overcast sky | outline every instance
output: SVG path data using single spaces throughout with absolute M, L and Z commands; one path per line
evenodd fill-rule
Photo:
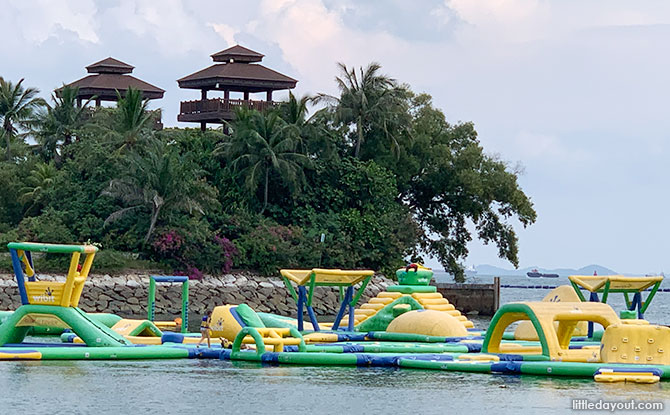
M 238 43 L 266 55 L 263 64 L 299 80 L 297 95 L 319 92 L 335 93 L 336 62 L 359 66 L 378 61 L 386 74 L 411 85 L 414 91 L 430 93 L 451 122 L 474 121 L 485 150 L 526 169 L 519 181 L 538 211 L 537 223 L 526 229 L 518 228 L 521 266 L 579 267 L 596 262 L 620 272 L 670 272 L 668 242 L 668 187 L 670 60 L 670 1 L 565 0 L 547 1 L 533 0 L 318 0 L 212 1 L 162 0 L 96 1 L 4 0 L 0 21 L 0 76 L 40 88 L 45 99 L 54 88 L 85 76 L 85 66 L 110 55 L 135 66 L 134 75 L 166 90 L 165 98 L 152 104 L 163 109 L 163 122 L 174 126 L 180 100 L 198 99 L 198 91 L 179 89 L 175 80 L 210 65 L 210 54 Z M 473 242 L 467 264 L 506 265 L 496 257 L 496 250 Z

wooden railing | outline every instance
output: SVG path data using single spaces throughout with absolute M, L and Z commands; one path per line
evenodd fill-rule
M 232 112 L 237 108 L 241 108 L 241 107 L 263 111 L 276 105 L 276 103 L 272 101 L 260 101 L 237 99 L 230 99 L 226 100 L 221 98 L 216 99 L 185 101 L 181 102 L 180 107 L 180 114 L 187 114 L 214 113 Z

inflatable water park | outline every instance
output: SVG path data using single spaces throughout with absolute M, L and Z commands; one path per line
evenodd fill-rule
M 212 304 L 212 314 L 203 321 L 200 333 L 188 333 L 188 277 L 152 276 L 150 280 L 146 319 L 132 319 L 108 313 L 87 313 L 78 306 L 98 248 L 91 245 L 62 245 L 26 242 L 13 242 L 8 245 L 21 303 L 17 310 L 0 312 L 0 360 L 211 359 L 256 362 L 269 365 L 388 367 L 455 372 L 591 378 L 598 382 L 653 383 L 670 379 L 670 327 L 649 323 L 644 316 L 663 280 L 662 276 L 629 277 L 618 275 L 569 277 L 570 285 L 559 286 L 547 294 L 543 301 L 507 303 L 499 308 L 486 330 L 479 329 L 431 284 L 433 270 L 413 263 L 396 271 L 397 282 L 363 304 L 359 303 L 374 272 L 370 270 L 310 269 L 284 269 L 280 272 L 289 297 L 297 304 L 297 316 L 287 316 L 258 312 L 245 304 Z M 182 284 L 182 307 L 180 317 L 172 321 L 155 321 L 156 284 Z M 42 280 L 34 266 L 33 255 L 70 255 L 66 276 L 58 281 Z M 319 321 L 312 306 L 315 290 L 339 290 L 340 308 L 333 321 Z M 606 302 L 611 295 L 624 295 L 626 308 L 617 312 Z

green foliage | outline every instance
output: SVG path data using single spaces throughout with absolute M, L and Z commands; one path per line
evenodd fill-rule
M 120 178 L 112 179 L 101 195 L 110 196 L 123 201 L 124 207 L 113 212 L 108 216 L 105 222 L 109 224 L 131 213 L 137 214 L 146 211 L 150 212 L 149 226 L 143 242 L 148 242 L 159 219 L 178 212 L 197 213 L 203 214 L 206 206 L 215 206 L 216 191 L 201 178 L 203 172 L 186 157 L 179 153 L 178 148 L 171 144 L 165 143 L 157 139 L 149 139 L 143 151 L 130 153 L 127 157 L 127 169 Z
M 280 268 L 286 268 L 305 267 L 305 264 L 315 264 L 317 260 L 316 256 L 315 243 L 306 238 L 301 227 L 276 225 L 267 222 L 257 226 L 250 232 L 235 240 L 235 244 L 239 251 L 239 255 L 237 265 L 257 270 L 263 275 L 276 276 Z
M 317 95 L 317 101 L 327 101 L 334 105 L 334 114 L 335 121 L 347 125 L 355 125 L 355 134 L 353 139 L 354 147 L 353 157 L 359 158 L 362 143 L 372 140 L 371 134 L 373 130 L 381 131 L 384 139 L 388 141 L 392 150 L 397 151 L 400 145 L 398 139 L 404 128 L 404 124 L 399 120 L 402 109 L 404 90 L 398 87 L 395 80 L 379 73 L 382 66 L 374 62 L 368 65 L 365 69 L 359 68 L 358 74 L 355 68 L 348 69 L 346 65 L 338 63 L 342 76 L 335 79 L 340 92 L 340 97 L 335 97 L 323 94 Z
M 59 212 L 52 208 L 47 208 L 41 215 L 34 217 L 27 217 L 22 220 L 18 227 L 18 234 L 20 239 L 30 241 L 36 241 L 52 243 L 76 243 L 77 239 L 66 225 L 63 212 Z
M 213 232 L 207 222 L 201 219 L 189 218 L 187 222 L 174 224 L 169 227 L 158 229 L 156 237 L 152 239 L 151 250 L 151 258 L 169 265 L 174 269 L 184 273 L 196 275 L 202 271 L 218 274 L 229 272 L 238 253 L 237 250 L 229 239 Z
M 20 178 L 24 173 L 27 166 L 23 165 L 18 165 L 12 162 L 0 162 L 0 189 L 2 189 L 2 197 L 0 197 L 0 232 L 4 224 L 8 227 L 15 226 L 19 223 L 23 216 L 23 207 L 20 201 L 20 189 L 23 185 Z
M 142 270 L 148 272 L 169 272 L 170 268 L 159 263 L 141 259 L 138 254 L 134 253 L 122 252 L 111 249 L 103 249 L 96 254 L 94 267 L 96 272 L 102 272 L 115 273 L 121 270 Z
M 58 172 L 53 164 L 37 163 L 25 181 L 26 186 L 20 189 L 20 199 L 27 207 L 26 214 L 40 209 L 43 204 L 46 203 L 44 195 L 55 183 Z
M 147 131 L 153 119 L 152 113 L 148 112 L 148 100 L 143 100 L 141 91 L 133 88 L 129 88 L 123 97 L 117 90 L 118 102 L 118 109 L 114 127 L 110 132 L 115 133 L 121 138 L 121 143 L 119 148 L 121 151 L 127 148 L 131 148 L 136 145 L 143 132 Z
M 40 92 L 35 88 L 24 88 L 22 85 L 24 78 L 15 84 L 0 77 L 0 119 L 2 122 L 2 134 L 5 148 L 6 158 L 8 161 L 12 160 L 13 154 L 12 148 L 15 141 L 23 142 L 24 135 L 19 134 L 21 129 L 28 129 L 29 125 L 34 121 L 35 112 L 45 105 L 44 99 L 35 96 Z
M 42 120 L 36 125 L 35 134 L 39 147 L 39 152 L 45 162 L 49 162 L 53 160 L 56 165 L 60 166 L 62 157 L 63 148 L 71 144 L 79 133 L 84 124 L 85 119 L 89 111 L 90 100 L 84 101 L 80 107 L 77 103 L 77 96 L 80 89 L 67 86 L 63 86 L 57 93 L 52 95 L 53 106 L 46 104 L 46 114 L 42 114 Z
M 424 232 L 420 240 L 421 248 L 439 259 L 445 267 L 459 279 L 463 279 L 463 269 L 459 261 L 467 256 L 467 243 L 473 238 L 467 226 L 472 223 L 480 240 L 486 243 L 496 243 L 500 256 L 518 267 L 518 247 L 517 238 L 509 220 L 515 216 L 523 226 L 531 225 L 537 218 L 531 201 L 523 192 L 517 182 L 517 175 L 504 162 L 485 154 L 477 139 L 477 134 L 472 123 L 448 124 L 440 111 L 432 107 L 429 97 L 420 95 L 414 102 L 413 135 L 416 140 L 403 159 L 395 168 L 406 182 L 402 187 L 407 201 L 412 208 L 417 222 Z
M 352 158 L 347 158 L 340 161 L 319 164 L 315 172 L 309 176 L 310 186 L 294 208 L 289 221 L 303 226 L 311 239 L 318 239 L 321 233 L 326 233 L 326 242 L 318 248 L 322 251 L 322 265 L 330 267 L 360 267 L 388 271 L 402 264 L 416 242 L 418 231 L 412 220 L 409 209 L 396 201 L 397 191 L 395 180 L 391 172 L 372 161 L 362 162 Z
M 268 195 L 270 184 L 270 179 L 275 177 L 292 192 L 297 191 L 304 182 L 304 168 L 309 165 L 309 158 L 298 151 L 299 136 L 295 125 L 289 124 L 273 112 L 266 114 L 243 109 L 236 112 L 237 119 L 233 135 L 229 141 L 222 143 L 217 152 L 224 154 L 230 164 L 231 170 L 244 180 L 245 187 L 254 193 L 260 188 L 263 194 L 262 214 L 268 206 Z

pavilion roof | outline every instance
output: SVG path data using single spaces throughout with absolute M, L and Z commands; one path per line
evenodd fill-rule
M 211 55 L 212 59 L 216 62 L 229 62 L 232 58 L 234 62 L 259 62 L 263 59 L 264 55 L 239 45 L 234 46 L 226 49 Z
M 259 64 L 240 63 L 215 64 L 178 80 L 180 88 L 202 89 L 200 88 L 240 91 L 247 91 L 251 92 L 286 89 L 294 88 L 298 81 L 271 69 Z
M 118 97 L 116 93 L 118 91 L 123 97 L 130 86 L 131 87 L 140 91 L 144 99 L 158 99 L 163 97 L 165 91 L 164 90 L 139 79 L 128 74 L 134 69 L 134 67 L 118 60 L 110 57 L 90 65 L 85 68 L 92 74 L 66 85 L 67 86 L 80 88 L 76 97 L 87 99 L 95 96 L 102 100 L 116 101 Z M 56 92 L 58 95 L 62 88 L 58 88 Z
M 86 67 L 86 68 L 89 73 L 118 73 L 122 74 L 127 73 L 131 73 L 135 67 L 118 60 L 111 57 L 109 57 L 98 62 L 92 64 Z

